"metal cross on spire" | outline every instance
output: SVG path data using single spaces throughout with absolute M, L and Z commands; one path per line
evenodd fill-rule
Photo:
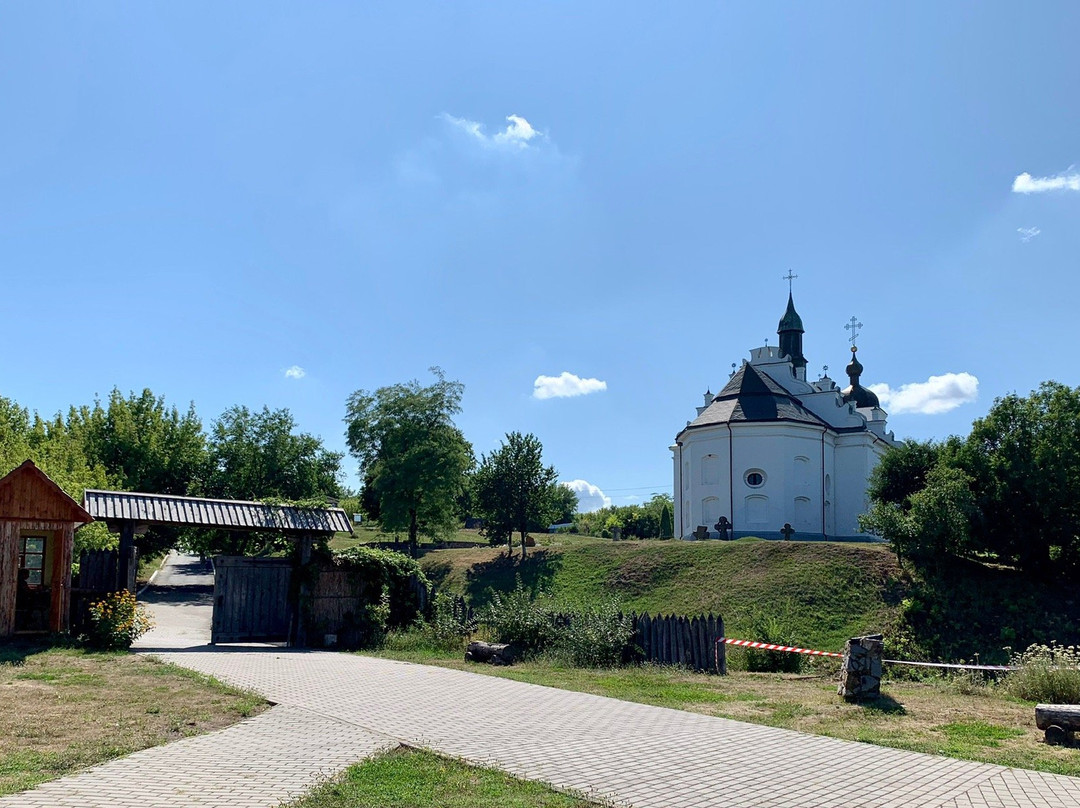
M 794 274 L 790 269 L 787 275 L 781 278 L 789 281 L 789 295 L 792 291 L 792 281 L 800 276 Z
M 849 322 L 843 327 L 850 332 L 848 339 L 854 348 L 858 337 L 859 330 L 864 326 L 855 316 L 852 316 Z

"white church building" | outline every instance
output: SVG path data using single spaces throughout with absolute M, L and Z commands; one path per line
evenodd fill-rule
M 716 538 L 726 529 L 732 538 L 750 535 L 773 539 L 788 536 L 793 539 L 868 540 L 858 529 L 857 517 L 868 509 L 867 488 L 869 475 L 886 449 L 896 444 L 876 395 L 859 383 L 863 369 L 852 346 L 851 362 L 846 369 L 850 385 L 843 390 L 826 375 L 808 382 L 802 344 L 804 329 L 790 294 L 787 309 L 778 326 L 779 345 L 754 348 L 718 394 L 707 393 L 697 415 L 677 436 L 673 451 L 675 522 L 677 535 L 690 539 L 703 528 Z

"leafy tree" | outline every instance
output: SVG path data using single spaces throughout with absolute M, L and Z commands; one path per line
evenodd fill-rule
M 671 507 L 665 503 L 661 511 L 660 524 L 660 539 L 668 539 L 673 537 L 673 516 Z
M 327 450 L 320 439 L 307 433 L 298 433 L 296 421 L 288 409 L 252 411 L 244 406 L 234 406 L 223 413 L 213 424 L 207 448 L 208 462 L 203 481 L 195 493 L 214 498 L 321 505 L 330 497 L 337 498 L 343 491 L 340 483 L 342 454 Z M 199 530 L 186 533 L 184 540 L 190 547 L 206 554 L 247 555 L 288 548 L 292 545 L 279 535 L 269 532 Z
M 507 433 L 506 439 L 498 450 L 483 456 L 474 479 L 474 485 L 478 512 L 484 520 L 483 532 L 494 543 L 507 542 L 509 554 L 514 531 L 520 535 L 522 558 L 526 557 L 526 539 L 529 531 L 540 529 L 548 524 L 555 513 L 561 488 L 556 482 L 558 476 L 554 466 L 543 466 L 541 442 L 533 434 Z
M 421 533 L 432 536 L 446 535 L 457 527 L 457 498 L 461 495 L 466 475 L 474 463 L 471 446 L 451 419 L 459 411 L 464 387 L 459 382 L 447 381 L 438 367 L 430 369 L 437 379 L 432 385 L 422 386 L 417 380 L 381 388 L 373 392 L 358 390 L 348 398 L 346 414 L 347 442 L 351 453 L 358 459 L 368 495 L 377 498 L 382 528 L 389 531 L 407 531 L 410 549 L 414 557 L 418 552 L 418 538 Z
M 931 441 L 922 442 L 913 440 L 908 440 L 889 450 L 882 458 L 871 474 L 868 489 L 868 496 L 875 502 L 892 503 L 905 508 L 909 497 L 925 485 L 927 475 L 936 464 L 941 453 L 941 445 Z
M 576 492 L 564 485 L 559 484 L 556 489 L 553 496 L 553 522 L 559 524 L 572 523 L 579 504 L 579 498 Z
M 987 416 L 976 421 L 967 440 L 952 460 L 975 480 L 976 502 L 979 514 L 978 532 L 986 550 L 1030 573 L 1044 575 L 1054 571 L 1067 574 L 1080 566 L 1080 391 L 1050 380 L 1025 398 L 1014 394 L 997 399 Z
M 197 486 L 206 469 L 207 458 L 205 433 L 192 403 L 182 415 L 176 406 L 168 406 L 164 398 L 156 396 L 148 388 L 137 394 L 132 392 L 126 397 L 114 387 L 105 406 L 97 400 L 93 407 L 70 408 L 66 425 L 73 438 L 81 442 L 91 463 L 103 466 L 108 473 L 110 484 L 123 490 L 164 494 L 187 495 Z

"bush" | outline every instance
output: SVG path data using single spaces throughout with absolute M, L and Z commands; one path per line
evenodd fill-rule
M 1008 674 L 1001 685 L 1011 695 L 1028 701 L 1061 704 L 1080 704 L 1080 650 L 1075 646 L 1059 646 L 1051 641 L 1050 645 L 1031 644 L 1024 652 L 1012 656 L 1011 663 L 1020 668 Z
M 555 636 L 550 649 L 551 655 L 576 667 L 608 667 L 621 663 L 635 631 L 629 616 L 623 615 L 615 602 L 608 601 L 600 604 L 580 606 L 569 612 L 564 625 L 557 625 Z
M 143 606 L 137 603 L 135 595 L 125 590 L 105 595 L 102 600 L 91 603 L 89 607 L 90 625 L 88 640 L 92 646 L 108 650 L 124 650 L 130 647 L 133 642 L 153 627 L 153 622 Z
M 794 606 L 788 602 L 779 604 L 775 611 L 758 611 L 753 614 L 751 620 L 751 629 L 754 640 L 769 644 L 796 645 L 797 641 L 792 627 Z M 747 671 L 797 673 L 802 670 L 804 658 L 801 654 L 776 651 L 766 651 L 747 648 L 744 655 Z
M 479 621 L 489 629 L 495 642 L 511 644 L 524 655 L 545 651 L 555 637 L 554 614 L 549 596 L 541 592 L 535 598 L 523 585 L 519 577 L 516 582 L 515 589 L 508 593 L 493 592 L 490 603 L 480 612 Z

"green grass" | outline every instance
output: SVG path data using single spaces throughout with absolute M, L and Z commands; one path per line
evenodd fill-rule
M 290 808 L 588 808 L 597 804 L 552 789 L 542 784 L 518 779 L 493 769 L 473 767 L 459 761 L 422 751 L 405 748 L 398 749 L 350 767 L 341 778 L 320 787 L 299 800 L 289 804 Z
M 488 602 L 491 590 L 511 590 L 518 576 L 528 588 L 545 588 L 570 600 L 593 600 L 614 595 L 627 611 L 670 614 L 697 615 L 711 612 L 724 617 L 728 636 L 747 638 L 756 619 L 764 613 L 782 612 L 795 641 L 825 650 L 838 650 L 849 637 L 887 629 L 896 621 L 906 581 L 892 554 L 883 545 L 821 542 L 790 543 L 743 540 L 732 542 L 633 541 L 618 542 L 572 536 L 545 536 L 524 563 L 493 548 L 429 551 L 420 560 L 427 575 L 444 591 L 464 595 L 476 606 Z
M 397 540 L 403 547 L 407 544 L 407 534 L 396 534 L 383 532 L 377 523 L 353 525 L 354 535 L 346 533 L 338 533 L 331 539 L 330 544 L 331 549 L 337 551 L 364 544 L 393 543 Z M 456 542 L 462 542 L 487 547 L 489 542 L 475 530 L 469 530 L 459 529 L 449 540 Z M 429 550 L 438 544 L 428 539 L 421 537 L 420 546 L 422 551 Z
M 0 795 L 17 792 L 96 764 L 172 740 L 218 729 L 266 709 L 264 698 L 228 687 L 210 677 L 133 654 L 92 652 L 72 647 L 53 647 L 43 643 L 14 643 L 0 646 Z

